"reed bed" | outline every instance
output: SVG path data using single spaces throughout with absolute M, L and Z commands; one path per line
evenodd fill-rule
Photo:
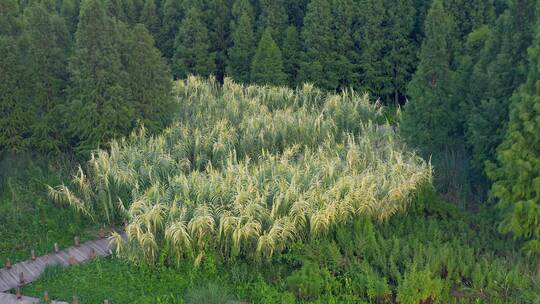
M 160 135 L 151 136 L 142 127 L 126 138 L 113 141 L 109 149 L 96 151 L 84 168 L 80 167 L 70 184 L 49 188 L 52 197 L 75 208 L 95 220 L 111 222 L 126 221 L 127 241 L 123 241 L 117 236 L 117 252 L 134 261 L 151 263 L 163 258 L 179 262 L 186 258 L 193 258 L 198 264 L 210 249 L 228 258 L 243 257 L 255 260 L 269 259 L 293 242 L 326 235 L 337 225 L 367 214 L 382 222 L 407 208 L 420 188 L 431 183 L 431 165 L 405 148 L 389 124 L 384 123 L 381 106 L 369 100 L 368 96 L 349 91 L 338 94 L 323 93 L 308 85 L 296 90 L 277 87 L 244 86 L 228 81 L 221 87 L 213 80 L 190 77 L 177 83 L 175 88 L 179 111 L 178 119 Z

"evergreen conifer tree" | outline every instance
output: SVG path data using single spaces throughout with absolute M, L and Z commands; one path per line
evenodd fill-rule
M 288 23 L 288 17 L 285 5 L 283 0 L 260 0 L 261 10 L 261 14 L 259 18 L 259 23 L 258 27 L 260 35 L 265 29 L 270 29 L 273 38 L 280 46 L 283 39 L 283 35 L 287 27 Z
M 117 47 L 117 31 L 114 22 L 107 15 L 102 0 L 82 0 L 79 22 L 76 34 L 75 49 L 69 65 L 71 84 L 69 88 L 69 97 L 70 103 L 66 117 L 76 150 L 84 155 L 90 150 L 107 143 L 111 138 L 128 134 L 134 123 L 134 112 L 133 105 L 129 103 L 130 99 L 126 84 L 128 75 L 124 72 Z
M 19 8 L 17 0 L 2 0 L 0 3 L 0 35 L 14 35 L 18 32 L 19 28 L 19 23 L 18 18 Z
M 184 7 L 183 0 L 164 0 L 161 7 L 162 11 L 162 19 L 159 37 L 158 42 L 158 46 L 165 58 L 170 61 L 172 60 L 175 50 L 175 40 L 181 23 L 184 16 Z
M 32 97 L 31 108 L 32 124 L 32 146 L 43 152 L 58 151 L 64 144 L 64 136 L 61 132 L 62 127 L 60 117 L 61 110 L 65 104 L 65 97 L 64 92 L 67 84 L 68 74 L 67 68 L 68 52 L 70 44 L 69 35 L 65 20 L 57 14 L 54 8 L 48 8 L 43 3 L 36 2 L 25 8 L 22 41 L 27 64 L 25 77 L 30 85 L 28 89 Z
M 304 26 L 302 34 L 306 53 L 305 59 L 301 64 L 300 74 L 299 78 L 301 82 L 311 82 L 323 89 L 334 90 L 338 87 L 339 80 L 339 76 L 334 69 L 336 60 L 336 53 L 334 49 L 336 43 L 333 28 L 332 6 L 330 1 L 324 0 L 313 0 L 308 4 L 307 11 L 304 21 Z
M 20 84 L 24 82 L 24 72 L 22 59 L 15 38 L 7 35 L 0 35 L 0 72 L 0 111 L 0 147 L 0 154 L 4 152 L 20 152 L 25 150 L 28 146 L 28 141 L 31 131 L 29 127 L 31 122 L 30 111 L 28 105 L 29 96 L 26 96 L 25 87 Z
M 426 35 L 421 48 L 419 66 L 408 87 L 409 101 L 405 106 L 405 110 L 402 119 L 402 131 L 406 139 L 426 154 L 440 151 L 452 146 L 459 137 L 459 119 L 456 105 L 452 103 L 451 95 L 452 89 L 453 73 L 450 67 L 450 59 L 452 51 L 452 38 L 454 30 L 454 24 L 452 18 L 446 11 L 441 0 L 434 0 L 426 18 L 425 31 Z
M 497 152 L 497 166 L 491 165 L 488 170 L 488 174 L 494 182 L 492 189 L 493 195 L 499 199 L 499 207 L 503 210 L 504 219 L 500 226 L 503 232 L 513 233 L 517 237 L 526 240 L 525 248 L 528 253 L 538 257 L 538 275 L 540 275 L 540 140 L 540 21 L 536 29 L 536 38 L 534 44 L 529 50 L 529 73 L 525 84 L 513 95 L 510 112 L 510 119 L 508 129 L 504 139 Z
M 140 19 L 140 23 L 144 24 L 148 30 L 155 38 L 158 37 L 160 22 L 157 12 L 157 8 L 154 0 L 146 0 L 142 11 L 140 15 L 141 15 Z
M 385 81 L 389 87 L 384 89 L 386 101 L 391 101 L 395 104 L 399 104 L 405 99 L 406 93 L 406 87 L 410 80 L 414 72 L 416 65 L 416 56 L 418 48 L 414 40 L 415 10 L 413 0 L 403 0 L 395 1 L 385 1 L 385 18 L 386 28 L 384 38 L 386 49 L 383 60 L 388 81 Z
M 231 36 L 232 40 L 232 45 L 228 52 L 228 57 L 227 74 L 236 81 L 246 83 L 250 81 L 250 66 L 255 46 L 253 27 L 251 13 L 252 13 L 252 9 L 248 2 L 244 0 L 237 0 L 233 8 L 233 15 L 235 18 L 231 26 L 232 32 Z
M 282 54 L 278 46 L 272 37 L 272 31 L 268 29 L 264 31 L 264 32 L 258 45 L 258 47 L 253 59 L 251 67 L 251 80 L 256 83 L 261 84 L 283 85 L 286 83 L 287 77 L 283 70 Z
M 189 10 L 186 16 L 182 22 L 177 35 L 175 43 L 175 49 L 172 72 L 176 78 L 183 78 L 190 74 L 204 76 L 208 76 L 215 73 L 215 54 L 210 51 L 210 41 L 207 27 L 203 19 L 201 8 L 195 3 Z
M 527 68 L 527 48 L 532 44 L 533 34 L 532 28 L 535 21 L 535 6 L 534 1 L 522 0 L 509 1 L 509 7 L 497 20 L 496 24 L 492 27 L 484 26 L 477 29 L 467 36 L 464 45 L 464 53 L 460 58 L 460 63 L 456 80 L 456 97 L 461 103 L 463 115 L 466 119 L 465 126 L 467 143 L 470 147 L 472 155 L 472 163 L 475 170 L 475 175 L 483 176 L 484 167 L 487 161 L 495 161 L 496 149 L 500 144 L 506 132 L 509 117 L 508 110 L 512 93 L 525 81 Z
M 127 88 L 130 92 L 131 103 L 136 111 L 136 119 L 146 127 L 150 132 L 156 132 L 166 127 L 169 123 L 174 112 L 174 107 L 172 95 L 172 76 L 169 69 L 157 48 L 151 35 L 143 24 L 137 24 L 131 29 L 125 26 L 121 27 L 123 32 L 119 48 L 122 53 L 122 58 L 123 66 L 128 76 L 128 84 Z
M 300 65 L 302 58 L 301 53 L 302 55 L 301 43 L 298 31 L 297 31 L 296 27 L 291 25 L 287 29 L 285 37 L 283 44 L 283 52 L 284 72 L 286 73 L 288 80 L 288 84 L 292 87 L 297 86 L 297 82 Z

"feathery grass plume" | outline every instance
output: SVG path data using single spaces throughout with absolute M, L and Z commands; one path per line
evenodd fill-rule
M 368 96 L 349 91 L 338 94 L 323 93 L 308 85 L 296 90 L 276 87 L 243 86 L 226 79 L 222 88 L 214 81 L 189 76 L 187 80 L 177 82 L 175 89 L 181 114 L 175 122 L 160 135 L 150 136 L 142 128 L 126 138 L 114 141 L 108 151 L 96 151 L 84 170 L 80 170 L 72 184 L 51 189 L 51 196 L 97 218 L 128 220 L 126 241 L 119 247 L 125 256 L 133 261 L 154 262 L 159 256 L 178 261 L 189 256 L 200 263 L 206 250 L 215 250 L 227 257 L 243 256 L 255 259 L 269 259 L 295 241 L 325 235 L 341 224 L 362 216 L 370 216 L 380 221 L 384 221 L 407 208 L 420 188 L 431 183 L 431 165 L 404 147 L 391 126 L 385 124 L 380 104 L 370 102 Z

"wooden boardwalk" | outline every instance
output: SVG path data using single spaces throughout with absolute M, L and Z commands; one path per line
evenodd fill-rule
M 113 245 L 108 237 L 88 241 L 78 246 L 74 246 L 61 251 L 55 252 L 44 256 L 38 257 L 34 260 L 32 259 L 12 265 L 9 269 L 7 267 L 0 269 L 0 304 L 17 304 L 38 303 L 40 299 L 25 297 L 17 300 L 15 295 L 8 293 L 4 293 L 22 286 L 37 280 L 48 266 L 60 265 L 64 266 L 68 266 L 85 262 L 96 256 L 106 257 L 112 254 Z M 122 233 L 122 237 L 125 237 L 125 233 Z M 66 303 L 64 302 L 53 302 L 54 303 Z
M 40 299 L 23 296 L 21 299 L 17 299 L 15 295 L 14 294 L 4 293 L 0 293 L 0 303 L 3 304 L 32 304 L 39 303 Z M 70 303 L 66 302 L 53 301 L 50 303 L 57 304 L 68 304 Z

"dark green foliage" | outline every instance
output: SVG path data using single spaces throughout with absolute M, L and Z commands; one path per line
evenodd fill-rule
M 534 44 L 529 50 L 529 71 L 526 83 L 516 92 L 512 98 L 510 109 L 510 118 L 507 132 L 504 139 L 497 152 L 497 166 L 492 165 L 489 174 L 494 183 L 492 189 L 492 193 L 499 201 L 499 205 L 504 214 L 504 221 L 500 224 L 503 232 L 513 233 L 515 237 L 526 240 L 525 248 L 529 253 L 540 257 L 540 121 L 540 22 L 536 28 L 536 38 Z M 540 276 L 540 258 L 537 272 Z
M 332 29 L 332 23 L 333 21 L 330 1 L 322 0 L 313 0 L 308 4 L 307 11 L 304 21 L 304 26 L 302 34 L 306 52 L 306 61 L 302 62 L 299 78 L 301 82 L 310 82 L 324 89 L 334 90 L 338 84 L 338 76 L 333 69 L 333 64 L 335 60 L 335 53 L 332 51 L 335 47 L 335 38 Z
M 363 0 L 362 5 L 359 9 L 359 23 L 354 34 L 355 43 L 360 50 L 357 61 L 359 72 L 359 78 L 362 90 L 369 92 L 376 98 L 380 98 L 390 94 L 386 90 L 390 89 L 390 80 L 387 76 L 387 70 L 386 63 L 383 61 L 385 44 L 385 36 L 383 24 L 385 20 L 385 13 L 383 1 L 375 0 Z
M 185 11 L 183 5 L 184 0 L 162 0 L 161 11 L 162 20 L 161 24 L 160 33 L 158 41 L 158 46 L 165 58 L 171 61 L 175 52 L 175 38 L 179 29 L 181 23 L 184 16 Z
M 29 86 L 25 88 L 32 97 L 29 103 L 30 110 L 29 115 L 31 119 L 31 146 L 36 150 L 43 152 L 59 151 L 65 149 L 65 136 L 62 132 L 63 122 L 60 118 L 65 105 L 65 97 L 64 92 L 67 84 L 68 74 L 67 66 L 70 41 L 67 27 L 65 22 L 59 15 L 42 4 L 34 3 L 25 9 L 23 21 L 22 45 L 26 64 L 25 78 Z
M 30 126 L 30 116 L 29 97 L 26 92 L 25 87 L 20 84 L 25 84 L 24 73 L 24 65 L 20 54 L 20 50 L 15 39 L 9 36 L 0 36 L 0 69 L 0 108 L 0 131 L 0 152 L 10 151 L 15 152 L 19 152 L 25 150 L 28 145 L 28 139 L 31 133 Z
M 286 31 L 285 37 L 282 48 L 284 67 L 284 71 L 288 78 L 288 82 L 289 86 L 293 87 L 297 86 L 298 73 L 300 68 L 300 64 L 302 59 L 302 54 L 300 37 L 296 27 L 294 26 L 289 26 Z
M 264 31 L 253 59 L 251 66 L 251 80 L 256 83 L 261 84 L 266 84 L 281 85 L 285 84 L 287 75 L 283 71 L 283 63 L 281 51 L 273 39 L 271 30 L 268 29 Z
M 499 17 L 495 26 L 491 28 L 483 27 L 470 34 L 465 43 L 466 56 L 462 56 L 457 84 L 457 95 L 464 96 L 461 100 L 464 114 L 467 118 L 466 127 L 467 142 L 471 146 L 473 163 L 477 171 L 482 172 L 486 161 L 495 161 L 495 149 L 502 141 L 507 127 L 510 98 L 517 87 L 524 82 L 527 74 L 527 48 L 532 44 L 532 26 L 535 21 L 534 1 L 518 1 L 510 1 L 510 8 Z
M 405 0 L 395 1 L 391 0 L 385 2 L 386 9 L 385 22 L 387 28 L 384 40 L 386 44 L 386 51 L 384 57 L 385 69 L 384 69 L 389 80 L 387 80 L 389 88 L 382 90 L 387 93 L 387 96 L 382 96 L 389 104 L 391 100 L 396 105 L 402 103 L 407 93 L 406 88 L 415 70 L 417 58 L 416 54 L 418 47 L 413 38 L 415 17 L 416 11 L 412 0 Z
M 447 8 L 449 13 L 453 16 L 456 23 L 458 36 L 462 37 L 484 25 L 488 24 L 494 21 L 495 17 L 495 8 L 492 0 L 445 0 L 445 5 Z
M 452 100 L 453 71 L 451 69 L 451 59 L 452 55 L 454 23 L 452 18 L 445 10 L 441 0 L 434 0 L 426 19 L 426 34 L 419 57 L 420 61 L 418 68 L 408 87 L 408 92 L 410 96 L 410 100 L 405 107 L 405 111 L 402 118 L 402 131 L 407 140 L 428 155 L 432 153 L 444 150 L 459 142 L 460 132 L 460 117 L 457 111 L 459 107 Z
M 123 69 L 116 43 L 118 32 L 114 22 L 107 16 L 102 2 L 97 0 L 84 0 L 81 4 L 80 20 L 76 34 L 75 50 L 69 66 L 70 71 L 71 83 L 69 90 L 69 107 L 67 114 L 69 129 L 77 150 L 81 152 L 87 152 L 107 143 L 111 138 L 127 134 L 133 126 L 135 114 L 127 86 L 128 76 Z
M 186 17 L 182 22 L 178 31 L 175 42 L 175 50 L 172 67 L 173 73 L 176 78 L 184 78 L 190 74 L 204 76 L 208 76 L 215 73 L 215 54 L 211 52 L 210 41 L 207 27 L 203 20 L 202 11 L 195 3 L 189 10 Z
M 155 0 L 146 0 L 140 17 L 140 23 L 144 24 L 148 30 L 154 37 L 158 37 L 160 22 L 159 18 L 157 14 L 157 10 Z
M 142 124 L 150 131 L 154 133 L 168 126 L 175 111 L 172 96 L 172 79 L 168 68 L 164 60 L 159 52 L 154 45 L 154 40 L 146 28 L 143 25 L 139 24 L 132 29 L 124 28 L 125 33 L 122 33 L 122 54 L 123 67 L 128 76 L 127 87 L 130 93 L 130 103 L 134 108 L 138 122 Z
M 17 19 L 19 11 L 19 7 L 17 1 L 18 0 L 3 0 L 0 4 L 0 35 L 13 35 L 17 33 L 19 29 L 19 20 Z
M 222 84 L 226 73 L 227 63 L 227 53 L 230 43 L 230 31 L 231 9 L 231 0 L 211 0 L 207 11 L 208 19 L 207 23 L 209 27 L 209 34 L 211 43 L 210 52 L 215 53 L 215 62 L 216 68 L 214 73 L 218 81 Z
M 261 8 L 261 13 L 259 17 L 258 30 L 261 36 L 264 30 L 270 29 L 272 37 L 280 46 L 282 45 L 283 37 L 288 24 L 288 17 L 285 5 L 285 0 L 259 0 Z
M 254 47 L 255 45 L 252 18 L 252 8 L 248 1 L 244 0 L 236 0 L 233 9 L 233 14 L 235 18 L 231 26 L 232 30 L 232 45 L 228 52 L 228 57 L 227 74 L 236 81 L 245 83 L 250 81 L 250 66 L 252 57 L 254 53 Z

